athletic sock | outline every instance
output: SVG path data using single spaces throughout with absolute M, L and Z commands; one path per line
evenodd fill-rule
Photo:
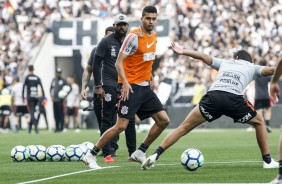
M 154 153 L 155 154 L 157 154 L 156 160 L 158 160 L 159 156 L 165 151 L 161 146 L 159 146 Z
M 150 147 L 142 143 L 138 149 L 142 151 L 143 153 L 147 152 L 145 151 Z
M 97 155 L 100 150 L 100 149 L 95 146 L 94 146 L 92 150 L 90 152 L 93 156 L 97 156 Z
M 279 177 L 278 177 L 281 181 L 282 179 L 282 160 L 279 160 Z
M 266 125 L 269 126 L 269 124 L 270 120 L 265 120 Z
M 265 162 L 268 164 L 271 163 L 271 158 L 270 154 L 265 154 L 267 155 L 263 155 L 262 158 L 264 161 Z

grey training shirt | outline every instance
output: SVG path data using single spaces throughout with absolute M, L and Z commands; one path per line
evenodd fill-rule
M 228 60 L 220 59 L 213 57 L 213 61 L 211 66 L 217 70 L 218 70 L 218 74 L 217 78 L 210 88 L 209 91 L 216 91 L 214 90 L 224 91 L 238 95 L 243 95 L 244 90 L 250 82 L 257 78 L 262 76 L 261 73 L 264 66 L 255 65 L 247 61 L 241 60 L 234 60 L 232 59 Z

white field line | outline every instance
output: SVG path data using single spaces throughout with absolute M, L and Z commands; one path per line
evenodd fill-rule
M 17 184 L 26 184 L 39 182 L 53 179 L 67 176 L 71 175 L 78 174 L 86 172 L 90 172 L 96 170 L 100 170 L 105 169 L 116 168 L 120 166 L 110 166 L 108 167 L 102 167 L 98 169 L 91 169 L 85 170 L 74 172 L 64 174 L 50 177 L 40 179 L 28 181 L 19 183 Z
M 85 170 L 69 173 L 64 174 L 55 176 L 53 176 L 45 178 L 34 180 L 18 183 L 19 184 L 26 184 L 39 182 L 53 179 L 67 176 L 71 175 L 78 174 L 86 172 L 89 172 L 97 170 L 108 169 L 120 167 L 121 166 L 110 166 L 108 167 L 102 167 L 98 169 L 91 169 Z M 205 162 L 205 164 L 230 164 L 247 163 L 262 163 L 262 161 L 235 161 L 231 162 L 231 161 L 229 162 Z M 158 166 L 169 166 L 178 165 L 181 163 L 174 163 L 170 164 L 155 164 Z

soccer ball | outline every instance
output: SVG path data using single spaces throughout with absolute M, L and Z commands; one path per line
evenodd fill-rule
M 46 159 L 46 148 L 44 146 L 40 145 L 31 145 L 26 148 L 29 150 L 30 158 L 29 156 L 30 160 L 35 161 L 45 161 Z
M 189 170 L 190 171 L 194 171 L 198 169 L 200 166 L 201 168 L 204 162 L 204 158 L 202 154 L 198 149 L 190 148 L 189 148 L 182 153 L 181 158 L 181 163 L 185 169 Z
M 46 157 L 48 161 L 60 161 L 64 159 L 64 157 L 66 150 L 64 146 L 60 145 L 53 145 L 49 147 L 48 148 L 46 151 Z
M 25 161 L 29 158 L 29 154 L 27 149 L 26 148 L 26 147 L 19 145 L 20 146 L 15 146 L 11 151 L 11 156 L 13 160 L 13 161 L 20 162 Z
M 63 90 L 61 90 L 60 92 L 59 90 L 58 97 L 61 99 L 63 99 L 67 96 L 67 92 Z
M 86 155 L 89 150 L 87 146 L 84 144 L 79 144 L 78 146 L 80 147 L 83 153 L 82 159 L 85 155 Z
M 64 85 L 62 89 L 64 91 L 68 93 L 71 91 L 71 87 L 68 85 Z
M 89 101 L 85 100 L 82 100 L 80 103 L 80 107 L 83 109 L 87 108 L 87 106 L 88 108 L 90 104 Z
M 83 142 L 82 144 L 86 145 L 89 150 L 93 149 L 94 145 L 93 143 L 86 141 L 88 142 Z
M 82 158 L 84 153 L 83 152 L 81 148 L 77 145 L 71 145 L 67 147 L 66 150 L 65 155 L 67 160 L 70 161 L 80 161 Z

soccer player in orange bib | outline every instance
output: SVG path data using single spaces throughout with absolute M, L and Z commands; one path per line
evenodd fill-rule
M 116 66 L 119 77 L 118 81 L 120 85 L 121 93 L 120 99 L 118 103 L 118 116 L 117 123 L 111 128 L 106 131 L 101 137 L 90 152 L 84 157 L 83 161 L 91 168 L 100 168 L 96 161 L 96 155 L 105 144 L 125 130 L 130 120 L 134 120 L 135 114 L 142 120 L 151 117 L 155 120 L 155 123 L 150 130 L 143 142 L 135 152 L 131 154 L 131 159 L 142 164 L 146 159 L 145 153 L 148 148 L 163 131 L 169 123 L 169 118 L 160 101 L 152 89 L 154 85 L 152 75 L 152 67 L 155 57 L 157 39 L 156 41 L 157 35 L 154 31 L 157 19 L 157 9 L 153 6 L 146 6 L 143 10 L 141 20 L 142 26 L 131 31 L 126 37 L 120 50 L 120 52 L 116 62 Z

